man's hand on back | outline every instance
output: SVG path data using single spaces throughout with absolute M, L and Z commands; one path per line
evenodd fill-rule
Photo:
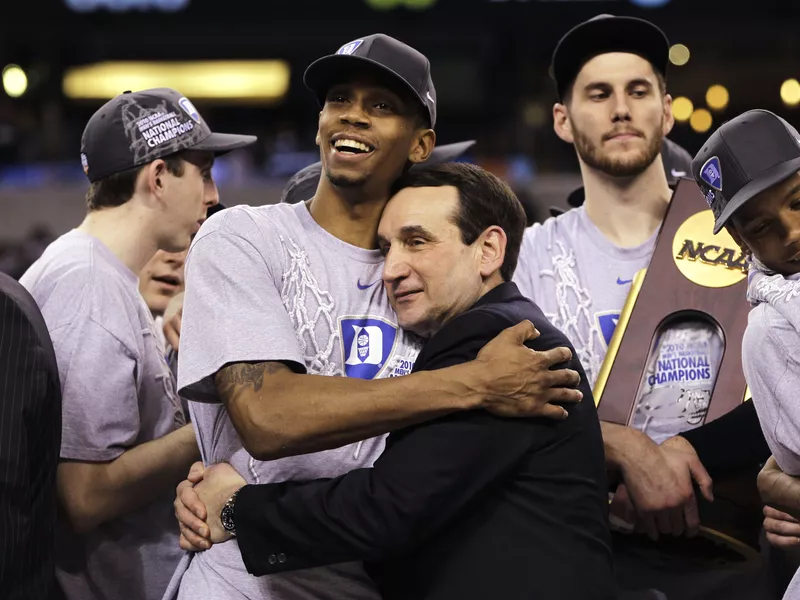
M 535 351 L 525 346 L 525 342 L 536 338 L 540 335 L 531 322 L 526 320 L 500 333 L 480 351 L 475 362 L 482 369 L 480 382 L 484 403 L 483 407 L 496 415 L 510 417 L 546 417 L 559 420 L 567 418 L 567 411 L 555 403 L 575 403 L 581 401 L 582 393 L 574 388 L 580 381 L 579 373 L 570 369 L 549 370 L 553 366 L 571 360 L 571 351 L 564 346 L 541 352 Z

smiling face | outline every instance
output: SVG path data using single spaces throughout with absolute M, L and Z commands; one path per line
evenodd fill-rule
M 352 77 L 328 90 L 324 106 L 320 114 L 317 138 L 323 168 L 329 181 L 340 188 L 362 187 L 368 184 L 376 189 L 387 189 L 400 175 L 408 162 L 416 163 L 424 161 L 429 155 L 435 141 L 435 135 L 422 121 L 417 104 L 410 95 L 397 91 L 375 76 L 364 73 Z
M 661 84 L 651 64 L 640 56 L 627 53 L 606 53 L 594 57 L 585 64 L 577 76 L 565 105 L 558 104 L 554 107 L 555 129 L 559 136 L 566 141 L 573 143 L 580 158 L 588 166 L 613 177 L 625 177 L 638 175 L 650 166 L 659 155 L 664 137 L 671 129 L 674 122 L 671 111 L 671 97 L 664 94 L 660 88 Z
M 184 264 L 187 251 L 172 254 L 159 249 L 141 271 L 139 278 L 139 290 L 151 312 L 154 316 L 163 315 L 171 298 L 184 289 Z
M 748 250 L 768 268 L 784 275 L 792 275 L 800 272 L 800 172 L 782 182 L 768 189 L 748 201 L 732 215 L 730 232 L 744 250 Z

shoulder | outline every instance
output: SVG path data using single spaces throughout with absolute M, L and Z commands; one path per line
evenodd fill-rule
M 746 357 L 746 362 L 762 360 L 778 351 L 792 357 L 795 350 L 800 350 L 800 337 L 790 322 L 776 309 L 768 303 L 762 303 L 751 309 L 748 318 L 748 324 L 743 337 L 743 353 Z
M 280 204 L 256 207 L 242 205 L 228 208 L 215 214 L 204 223 L 191 245 L 186 261 L 187 271 L 192 267 L 193 260 L 199 255 L 203 256 L 203 262 L 224 264 L 226 268 L 236 267 L 234 255 L 242 256 L 249 255 L 268 265 L 280 260 L 282 255 L 282 238 L 296 229 L 299 224 L 293 205 Z
M 548 249 L 554 244 L 559 241 L 563 241 L 571 237 L 578 223 L 580 209 L 572 209 L 554 217 L 550 217 L 542 223 L 537 223 L 526 229 L 523 240 L 523 247 L 530 251 L 538 249 Z
M 294 205 L 277 204 L 256 207 L 240 205 L 228 208 L 213 215 L 204 223 L 194 240 L 195 244 L 204 239 L 215 234 L 231 235 L 243 237 L 253 242 L 257 241 L 260 236 L 271 231 L 278 231 L 298 220 Z

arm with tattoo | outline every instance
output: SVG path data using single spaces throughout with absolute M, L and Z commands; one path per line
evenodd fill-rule
M 568 348 L 557 348 L 542 352 L 533 351 L 522 344 L 539 334 L 528 321 L 505 331 L 484 347 L 476 360 L 444 369 L 416 373 L 407 376 L 374 380 L 299 374 L 280 362 L 226 364 L 215 376 L 217 390 L 247 451 L 257 459 L 267 460 L 330 449 L 369 438 L 457 411 L 484 408 L 504 416 L 544 416 L 557 419 L 566 417 L 565 409 L 551 403 L 579 401 L 581 394 L 573 388 L 579 380 L 577 372 L 567 369 L 549 370 L 553 366 L 570 359 Z

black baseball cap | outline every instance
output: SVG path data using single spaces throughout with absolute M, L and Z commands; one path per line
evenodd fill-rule
M 111 175 L 140 166 L 183 150 L 209 151 L 220 154 L 252 144 L 257 140 L 256 136 L 213 133 L 190 101 L 176 90 L 167 88 L 155 88 L 136 92 L 126 91 L 107 102 L 90 118 L 84 130 L 81 143 L 81 160 L 84 171 L 92 183 Z
M 318 185 L 322 170 L 321 162 L 316 162 L 300 170 L 288 180 L 284 188 L 280 202 L 293 204 L 311 198 L 314 194 Z M 469 140 L 435 147 L 426 161 L 412 165 L 411 169 L 419 167 L 455 161 L 477 143 L 473 140 Z
M 307 68 L 304 74 L 304 83 L 317 97 L 320 107 L 324 105 L 326 95 L 331 86 L 343 81 L 349 73 L 357 70 L 374 69 L 382 75 L 387 75 L 396 80 L 403 88 L 408 89 L 421 104 L 428 118 L 428 123 L 431 128 L 435 128 L 436 116 L 436 93 L 431 76 L 430 63 L 426 56 L 413 48 L 385 34 L 373 34 L 349 42 L 341 47 L 333 54 L 318 59 Z
M 563 99 L 566 92 L 586 62 L 597 55 L 614 52 L 620 52 L 636 54 L 649 61 L 662 76 L 666 76 L 669 59 L 669 42 L 663 31 L 649 21 L 632 17 L 620 17 L 608 14 L 602 14 L 574 27 L 561 38 L 553 54 L 550 74 L 555 82 L 558 98 Z
M 715 217 L 714 233 L 719 232 L 735 212 L 751 199 L 767 189 L 786 180 L 800 170 L 800 133 L 783 119 L 771 112 L 759 109 L 748 111 L 725 123 L 713 133 L 692 161 L 692 173 Z

